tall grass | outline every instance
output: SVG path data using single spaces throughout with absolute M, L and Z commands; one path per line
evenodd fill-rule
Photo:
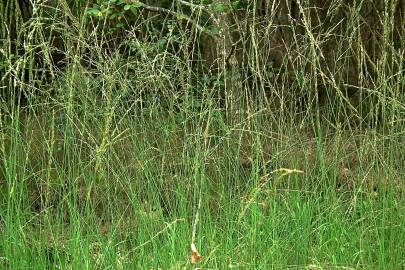
M 23 23 L 16 1 L 10 0 L 0 4 L 2 29 L 0 74 L 3 94 L 0 112 L 0 269 L 190 269 L 190 243 L 194 241 L 203 258 L 195 267 L 209 269 L 401 269 L 405 263 L 404 145 L 405 89 L 403 44 L 397 45 L 395 19 L 396 1 L 386 2 L 377 23 L 381 30 L 375 54 L 371 56 L 363 39 L 362 2 L 345 8 L 338 0 L 328 11 L 331 18 L 343 10 L 351 15 L 342 22 L 317 22 L 304 2 L 296 1 L 301 20 L 271 21 L 254 14 L 257 7 L 247 6 L 247 19 L 233 18 L 242 40 L 237 52 L 241 69 L 234 79 L 243 94 L 232 122 L 224 109 L 224 74 L 216 69 L 198 67 L 201 39 L 179 24 L 167 37 L 164 49 L 159 44 L 160 37 L 142 40 L 135 29 L 128 30 L 120 47 L 111 46 L 112 41 L 98 34 L 102 23 L 93 28 L 84 13 L 69 10 L 73 6 L 62 0 L 53 6 L 44 1 L 32 1 L 33 17 Z M 272 54 L 279 46 L 273 38 L 277 31 L 287 31 L 281 59 Z M 136 22 L 138 28 L 151 29 L 150 17 Z M 269 6 L 269 16 L 285 8 L 275 5 Z M 15 36 L 9 30 L 12 25 L 20 33 Z M 54 58 L 56 52 L 61 59 L 58 65 Z

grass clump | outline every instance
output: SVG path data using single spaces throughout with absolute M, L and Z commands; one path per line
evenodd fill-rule
M 368 4 L 345 7 L 338 1 L 316 20 L 311 8 L 296 2 L 289 12 L 300 19 L 268 22 L 269 10 L 277 14 L 287 7 L 272 5 L 265 14 L 262 7 L 244 5 L 245 10 L 234 11 L 227 37 L 217 36 L 224 41 L 237 35 L 241 39 L 224 58 L 227 46 L 184 23 L 207 18 L 189 10 L 187 19 L 168 18 L 170 29 L 150 14 L 139 13 L 134 28 L 102 32 L 101 19 L 95 23 L 79 4 L 62 1 L 54 6 L 35 1 L 31 2 L 32 16 L 26 19 L 17 11 L 19 1 L 9 1 L 9 5 L 0 4 L 2 30 L 13 27 L 14 31 L 2 32 L 0 62 L 2 100 L 0 114 L 0 269 L 188 269 L 195 266 L 207 269 L 400 269 L 405 264 L 404 131 L 405 102 L 404 98 L 403 51 L 398 47 L 396 20 L 403 18 L 395 3 L 387 2 L 377 22 L 381 42 L 372 55 L 363 36 L 363 12 L 369 8 Z M 272 40 L 279 31 L 286 33 L 284 47 L 278 51 Z M 194 257 L 190 259 L 190 244 L 195 244 Z M 213 56 L 209 51 L 210 46 L 219 49 Z M 214 14 L 218 20 L 226 17 Z

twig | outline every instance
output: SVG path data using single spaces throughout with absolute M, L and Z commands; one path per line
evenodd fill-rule
M 176 12 L 165 8 L 153 6 L 150 6 L 142 2 L 138 1 L 136 2 L 143 8 L 150 11 L 162 13 L 165 13 L 173 16 L 180 20 L 185 20 L 189 23 L 193 24 L 196 28 L 198 30 L 216 39 L 220 38 L 219 37 L 200 25 L 189 17 L 187 15 Z M 133 2 L 136 0 L 132 0 Z
M 214 23 L 218 26 L 219 24 L 219 22 L 215 16 L 209 9 L 212 6 L 210 5 L 206 5 L 208 6 L 202 5 L 200 5 L 188 2 L 188 1 L 181 0 L 177 0 L 179 3 L 189 7 L 192 9 L 198 9 L 202 10 L 208 14 L 211 18 Z

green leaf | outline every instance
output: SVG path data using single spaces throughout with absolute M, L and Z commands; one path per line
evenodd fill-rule
M 232 6 L 233 10 L 238 10 L 240 6 L 240 1 L 238 0 L 236 1 L 232 1 Z
M 213 34 L 219 34 L 221 29 L 218 27 L 212 26 L 210 29 Z
M 97 8 L 89 8 L 86 12 L 86 14 L 94 16 L 98 16 L 99 12 L 100 13 L 102 12 Z
M 132 7 L 137 8 L 142 7 L 142 3 L 140 1 L 136 1 L 132 3 Z
M 138 9 L 133 7 L 132 6 L 131 11 L 133 14 L 133 15 L 137 16 L 135 15 L 138 15 Z
M 127 11 L 132 8 L 132 5 L 128 4 L 127 3 L 124 7 L 124 10 Z
M 112 13 L 110 17 L 108 17 L 112 20 L 116 18 L 117 16 L 118 18 L 118 14 L 116 13 Z
M 123 28 L 124 26 L 124 24 L 122 23 L 118 23 L 114 26 L 117 28 Z
M 108 9 L 104 9 L 103 13 L 105 13 L 108 17 L 109 15 L 114 13 L 114 10 L 110 8 Z
M 163 48 L 164 50 L 167 43 L 167 39 L 166 38 L 162 38 L 161 40 L 160 38 L 158 45 L 159 43 L 159 49 L 163 50 Z
M 223 13 L 226 12 L 226 6 L 224 4 L 220 3 L 212 6 L 212 10 L 215 12 Z

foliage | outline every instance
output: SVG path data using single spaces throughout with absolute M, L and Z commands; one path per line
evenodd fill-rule
M 99 19 L 100 20 L 107 19 L 110 23 L 110 31 L 114 32 L 115 31 L 122 29 L 126 26 L 126 29 L 129 24 L 135 20 L 137 15 L 139 15 L 139 8 L 141 7 L 141 3 L 138 1 L 112 0 L 98 0 L 91 8 L 86 9 L 86 14 Z

